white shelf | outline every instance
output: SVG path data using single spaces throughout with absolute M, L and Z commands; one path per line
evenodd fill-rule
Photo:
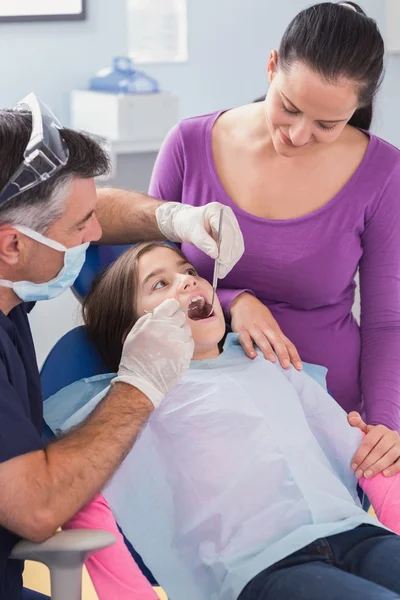
M 125 140 L 115 140 L 105 139 L 105 148 L 109 154 L 111 159 L 111 172 L 107 175 L 103 175 L 96 178 L 99 182 L 106 181 L 111 178 L 115 178 L 117 174 L 117 166 L 118 156 L 125 155 L 134 155 L 156 153 L 160 150 L 163 140 L 157 141 L 149 141 L 141 142 Z
M 132 141 L 108 140 L 107 144 L 112 154 L 116 155 L 123 154 L 136 154 L 157 152 L 159 151 L 163 141 L 150 141 L 140 142 Z

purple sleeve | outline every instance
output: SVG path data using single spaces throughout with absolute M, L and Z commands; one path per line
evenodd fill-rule
M 363 255 L 360 264 L 361 318 L 361 386 L 367 424 L 381 424 L 400 432 L 400 166 L 397 166 L 373 208 L 366 215 L 364 232 L 362 236 Z
M 178 124 L 170 131 L 162 145 L 156 160 L 152 174 L 149 187 L 149 195 L 161 200 L 178 202 L 182 202 L 182 196 L 184 173 L 184 152 L 180 130 L 180 125 Z
M 218 288 L 217 295 L 224 313 L 225 319 L 229 321 L 231 317 L 230 314 L 230 308 L 232 303 L 234 299 L 242 293 L 246 292 L 252 295 L 254 295 L 253 291 L 249 289 L 240 289 Z

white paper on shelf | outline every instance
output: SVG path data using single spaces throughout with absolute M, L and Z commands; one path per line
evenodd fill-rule
M 136 64 L 165 63 L 183 62 L 188 60 L 187 0 L 128 0 L 129 54 Z

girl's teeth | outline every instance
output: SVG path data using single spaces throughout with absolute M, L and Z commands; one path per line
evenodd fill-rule
M 189 304 L 189 307 L 191 307 L 196 303 L 200 303 L 201 307 L 205 305 L 206 301 L 205 300 L 202 296 L 197 296 L 192 298 Z

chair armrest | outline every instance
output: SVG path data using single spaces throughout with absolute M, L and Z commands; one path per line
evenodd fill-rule
M 10 559 L 30 560 L 43 563 L 50 569 L 52 600 L 82 600 L 82 568 L 87 558 L 96 552 L 115 543 L 116 539 L 110 532 L 99 530 L 88 530 L 71 530 L 58 532 L 52 537 L 42 543 L 38 543 L 22 540 L 16 544 L 10 555 Z
M 10 555 L 10 558 L 24 560 L 31 560 L 44 563 L 51 567 L 66 562 L 69 564 L 76 562 L 83 564 L 88 556 L 99 550 L 112 545 L 116 540 L 112 534 L 105 531 L 84 529 L 86 530 L 70 530 L 57 532 L 54 536 L 43 542 L 37 543 L 26 540 L 22 540 L 15 545 Z

